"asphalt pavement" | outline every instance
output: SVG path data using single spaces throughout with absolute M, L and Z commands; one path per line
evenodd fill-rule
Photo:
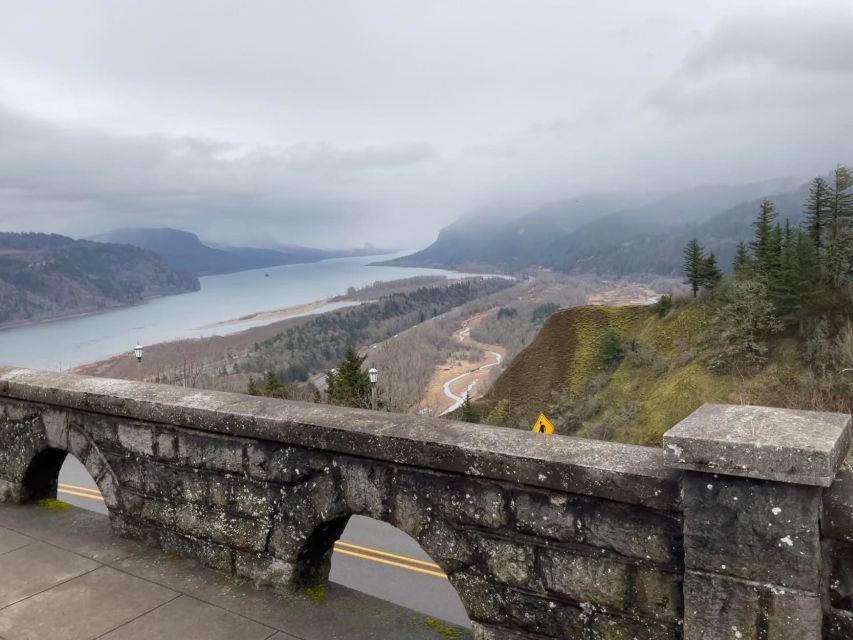
M 466 627 L 471 625 L 457 594 L 440 569 L 412 538 L 389 524 L 361 516 L 352 516 L 335 550 L 330 577 L 331 581 L 424 614 Z M 108 513 L 93 480 L 78 459 L 69 455 L 60 473 L 59 497 L 70 504 L 101 513 Z

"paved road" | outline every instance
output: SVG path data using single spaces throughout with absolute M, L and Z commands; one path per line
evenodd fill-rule
M 334 582 L 425 614 L 467 627 L 470 623 L 455 591 L 441 571 L 413 539 L 392 526 L 369 518 L 353 516 L 335 550 L 330 578 Z M 69 455 L 60 473 L 60 498 L 69 503 L 97 512 L 107 513 L 94 481 L 80 462 Z

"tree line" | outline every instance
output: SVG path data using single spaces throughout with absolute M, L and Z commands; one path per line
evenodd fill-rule
M 808 198 L 804 204 L 804 221 L 798 226 L 780 222 L 773 203 L 766 198 L 760 205 L 758 214 L 753 223 L 753 238 L 748 242 L 739 242 L 729 278 L 724 278 L 712 252 L 708 255 L 695 237 L 685 246 L 683 272 L 695 296 L 704 291 L 720 301 L 715 316 L 722 341 L 721 358 L 731 360 L 741 359 L 753 362 L 763 359 L 767 349 L 766 338 L 771 334 L 785 331 L 805 337 L 818 321 L 837 327 L 849 318 L 853 279 L 853 173 L 846 166 L 838 166 L 829 178 L 817 177 L 811 181 Z

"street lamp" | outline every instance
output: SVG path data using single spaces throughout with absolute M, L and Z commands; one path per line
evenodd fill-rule
M 143 353 L 143 348 L 138 340 L 136 345 L 133 349 L 133 354 L 137 361 L 137 377 L 141 380 L 140 370 Z
M 369 380 L 371 385 L 371 389 L 372 409 L 375 411 L 377 408 L 377 386 L 379 375 L 379 371 L 375 367 L 371 367 L 368 372 Z

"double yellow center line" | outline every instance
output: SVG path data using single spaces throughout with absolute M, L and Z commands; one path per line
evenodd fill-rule
M 58 488 L 59 493 L 81 497 L 103 502 L 104 500 L 99 490 L 74 485 L 70 485 L 62 483 L 59 483 Z
M 338 540 L 335 544 L 334 549 L 335 553 L 366 560 L 415 572 L 446 579 L 446 575 L 437 564 L 408 556 L 392 553 L 370 547 L 363 546 Z M 58 486 L 59 493 L 103 502 L 103 498 L 98 490 L 80 486 L 61 483 Z
M 338 540 L 334 547 L 336 553 L 384 564 L 446 579 L 446 574 L 442 572 L 439 566 L 432 562 L 421 560 L 407 556 L 395 554 Z

